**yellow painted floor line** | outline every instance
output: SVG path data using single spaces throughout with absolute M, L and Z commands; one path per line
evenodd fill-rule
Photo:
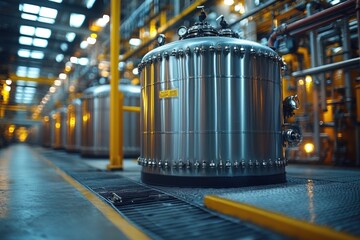
M 136 227 L 130 223 L 124 218 L 114 209 L 109 205 L 103 201 L 91 191 L 82 185 L 55 165 L 49 160 L 45 158 L 38 154 L 39 158 L 47 162 L 50 166 L 54 168 L 57 173 L 65 180 L 74 187 L 89 201 L 111 222 L 125 235 L 130 239 L 137 240 L 150 240 L 151 238 L 146 235 L 146 234 Z
M 335 240 L 360 239 L 342 232 L 338 232 L 329 228 L 317 225 L 311 224 L 307 222 L 288 217 L 284 215 L 258 208 L 247 204 L 241 203 L 211 195 L 207 195 L 204 199 L 204 203 L 207 208 L 217 211 L 223 214 L 228 215 L 242 219 L 242 220 L 251 222 L 255 224 L 279 233 L 284 235 L 298 239 L 303 239 L 330 240 L 334 239 Z

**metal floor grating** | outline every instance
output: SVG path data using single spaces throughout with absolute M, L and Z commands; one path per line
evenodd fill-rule
M 46 155 L 59 167 L 81 183 L 89 188 L 111 204 L 124 216 L 137 225 L 155 239 L 181 239 L 185 238 L 212 239 L 216 238 L 227 239 L 280 239 L 285 238 L 251 224 L 210 211 L 203 206 L 203 199 L 205 195 L 215 195 L 236 201 L 250 204 L 255 206 L 309 222 L 330 227 L 335 230 L 347 232 L 355 236 L 360 236 L 360 173 L 358 169 L 327 168 L 315 166 L 287 166 L 287 183 L 274 185 L 216 189 L 208 188 L 188 188 L 154 187 L 142 184 L 140 180 L 140 173 L 136 171 L 132 172 L 127 171 L 115 173 L 97 170 L 86 164 L 78 157 L 69 158 L 69 154 L 56 152 L 51 151 L 41 151 L 41 155 Z

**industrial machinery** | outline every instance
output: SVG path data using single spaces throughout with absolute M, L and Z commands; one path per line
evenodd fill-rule
M 81 123 L 82 119 L 81 108 L 81 100 L 78 98 L 76 98 L 68 105 L 67 110 L 67 124 L 66 145 L 66 150 L 70 152 L 75 152 L 80 151 L 81 133 Z
M 163 45 L 165 38 L 161 34 L 157 40 L 161 46 L 147 53 L 139 66 L 141 86 L 141 153 L 138 161 L 142 168 L 142 181 L 148 184 L 178 186 L 194 186 L 217 187 L 280 183 L 286 181 L 285 170 L 286 160 L 283 153 L 283 147 L 287 144 L 294 145 L 301 141 L 300 129 L 285 122 L 292 114 L 298 106 L 297 96 L 290 96 L 282 101 L 281 71 L 284 66 L 281 57 L 272 49 L 254 42 L 239 39 L 236 33 L 229 29 L 225 19 L 221 17 L 221 29 L 217 30 L 205 21 L 206 15 L 203 9 L 198 20 L 191 28 L 182 27 L 178 29 L 179 41 Z
M 66 123 L 67 119 L 66 114 L 67 116 L 67 108 L 65 107 L 61 107 L 57 109 L 56 109 L 51 116 L 52 120 L 50 125 L 52 133 L 51 143 L 51 147 L 55 149 L 64 149 L 66 145 L 66 129 L 67 125 Z
M 101 157 L 107 157 L 109 154 L 109 124 L 110 102 L 110 85 L 101 85 L 88 88 L 83 93 L 82 98 L 82 129 L 81 146 L 80 151 L 82 156 Z M 138 157 L 140 152 L 139 115 L 138 113 L 128 112 L 124 112 L 123 121 L 124 121 L 123 144 L 123 152 L 125 157 Z M 132 85 L 130 81 L 126 79 L 121 79 L 119 86 L 119 91 L 123 92 L 124 100 L 124 106 L 140 106 L 140 86 Z

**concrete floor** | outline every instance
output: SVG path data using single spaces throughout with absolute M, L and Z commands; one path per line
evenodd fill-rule
M 117 228 L 92 204 L 76 189 L 67 182 L 46 162 L 39 160 L 27 145 L 14 145 L 0 151 L 0 240 L 32 240 L 49 239 L 53 240 L 60 239 L 72 239 L 77 240 L 92 239 L 96 240 L 103 239 L 126 239 L 125 235 Z

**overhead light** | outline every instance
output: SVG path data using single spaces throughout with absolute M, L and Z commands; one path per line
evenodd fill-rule
M 31 55 L 30 57 L 36 59 L 43 59 L 44 57 L 44 53 L 41 51 L 33 51 L 32 50 Z
M 132 38 L 129 40 L 129 44 L 133 46 L 139 46 L 141 44 L 141 40 L 138 38 Z
M 62 82 L 61 84 L 61 80 L 57 79 L 54 81 L 54 85 L 57 86 L 61 86 Z
M 73 32 L 70 32 L 66 34 L 66 38 L 69 42 L 73 42 L 73 41 L 76 36 L 77 35 Z
M 30 4 L 26 4 L 26 3 L 24 4 L 20 4 L 19 9 L 21 11 L 29 13 L 38 14 L 40 10 L 40 7 L 36 5 Z
M 64 73 L 60 73 L 59 75 L 59 79 L 65 80 L 67 77 L 68 76 Z
M 22 19 L 31 20 L 32 21 L 36 21 L 38 17 L 35 15 L 24 13 L 22 13 L 21 16 Z
M 57 89 L 53 86 L 52 85 L 49 89 L 50 94 L 51 93 L 54 93 L 56 90 Z
M 48 43 L 48 41 L 44 39 L 36 38 L 34 38 L 33 41 L 33 45 L 37 47 L 47 47 Z
M 86 41 L 82 41 L 80 44 L 80 48 L 82 49 L 86 49 L 88 46 L 88 42 Z
M 86 6 L 88 9 L 92 8 L 95 2 L 95 0 L 87 0 L 86 2 Z
M 81 14 L 71 13 L 70 17 L 70 21 L 69 25 L 72 27 L 79 28 L 81 27 L 85 19 L 85 15 Z
M 32 45 L 33 41 L 34 40 L 30 37 L 20 36 L 19 39 L 19 43 L 25 45 Z
M 12 84 L 12 80 L 10 79 L 8 79 L 5 81 L 7 85 L 11 85 Z
M 78 58 L 74 56 L 73 55 L 70 59 L 70 63 L 71 62 L 75 64 L 77 64 Z
M 230 6 L 235 3 L 234 2 L 233 0 L 232 0 L 224 0 L 224 4 Z
M 92 45 L 96 43 L 96 38 L 88 37 L 87 39 L 87 43 Z
M 138 68 L 134 68 L 132 72 L 133 72 L 134 75 L 138 75 L 139 73 Z
M 20 28 L 20 34 L 25 35 L 33 36 L 35 33 L 35 27 L 23 25 L 21 25 Z
M 35 36 L 43 38 L 50 38 L 51 34 L 51 30 L 50 29 L 37 27 L 35 31 Z
M 64 55 L 62 54 L 58 54 L 55 59 L 57 62 L 61 62 L 64 58 Z
M 60 3 L 63 1 L 61 0 L 48 0 L 52 2 Z
M 68 44 L 66 43 L 62 43 L 60 46 L 61 50 L 65 52 L 65 50 L 66 52 L 68 48 Z
M 83 65 L 81 66 L 85 66 L 88 65 L 89 61 L 89 59 L 87 58 L 79 58 L 78 60 L 78 64 Z
M 11 90 L 11 86 L 7 86 L 9 85 L 5 86 L 4 90 L 8 92 L 12 91 Z
M 19 49 L 18 52 L 18 56 L 26 58 L 29 58 L 30 56 L 30 50 L 24 49 Z
M 49 18 L 56 19 L 58 11 L 58 10 L 52 8 L 42 7 L 41 6 L 39 13 L 40 16 L 43 17 Z

